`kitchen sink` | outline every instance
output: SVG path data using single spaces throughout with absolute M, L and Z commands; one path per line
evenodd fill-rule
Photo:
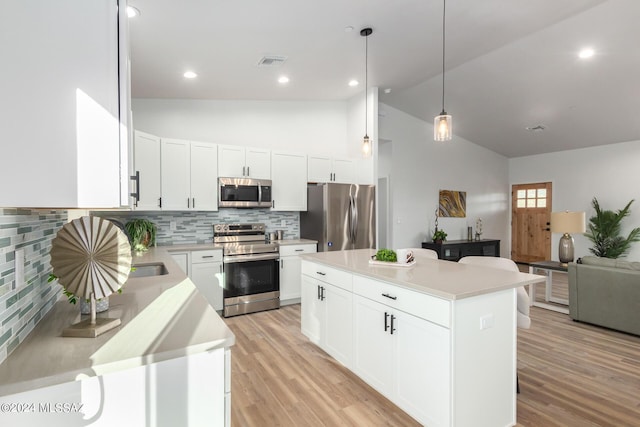
M 133 265 L 132 270 L 129 275 L 129 278 L 135 278 L 155 276 L 165 275 L 168 274 L 168 271 L 163 263 L 148 263 L 150 264 Z

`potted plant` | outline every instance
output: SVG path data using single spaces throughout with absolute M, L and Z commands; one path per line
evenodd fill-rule
M 640 241 L 640 228 L 634 228 L 625 239 L 621 234 L 621 221 L 630 214 L 630 206 L 634 200 L 632 200 L 622 209 L 615 212 L 610 210 L 602 210 L 595 196 L 591 203 L 595 210 L 596 214 L 589 219 L 588 231 L 584 235 L 594 243 L 593 247 L 589 248 L 590 252 L 599 257 L 613 258 L 617 258 L 627 253 L 630 248 L 632 242 Z
M 447 233 L 443 230 L 436 230 L 433 235 L 432 238 L 435 243 L 441 243 L 444 241 L 446 241 Z
M 138 218 L 131 220 L 125 224 L 125 229 L 129 237 L 132 249 L 137 252 L 142 252 L 148 250 L 148 247 L 155 244 L 157 228 L 155 224 L 147 219 Z

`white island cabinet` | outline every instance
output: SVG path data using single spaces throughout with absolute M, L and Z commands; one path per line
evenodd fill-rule
M 301 329 L 304 334 L 423 425 L 430 426 L 482 427 L 511 426 L 516 424 L 516 287 L 545 280 L 542 276 L 460 264 L 448 261 L 420 259 L 412 266 L 370 265 L 369 260 L 375 250 L 363 249 L 303 255 L 302 270 L 303 289 L 301 305 Z M 340 290 L 340 304 L 331 304 L 331 291 Z

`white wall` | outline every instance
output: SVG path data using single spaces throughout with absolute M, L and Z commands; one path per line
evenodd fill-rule
M 592 198 L 597 198 L 601 208 L 615 211 L 623 208 L 632 199 L 636 200 L 631 206 L 631 215 L 624 220 L 622 230 L 625 237 L 632 228 L 640 226 L 640 141 L 629 142 L 518 158 L 509 159 L 509 185 L 526 183 L 553 182 L 552 211 L 586 211 L 588 220 L 595 213 L 591 205 Z M 588 249 L 593 244 L 582 235 L 574 235 L 576 258 L 590 254 Z M 636 261 L 640 260 L 640 243 L 635 243 L 627 258 Z M 552 259 L 557 259 L 559 234 L 552 234 Z
M 348 157 L 352 154 L 347 143 L 347 101 L 260 101 L 204 100 L 145 99 L 132 99 L 133 128 L 162 137 L 212 142 L 220 144 L 240 145 L 301 152 L 309 154 L 324 154 L 328 152 L 337 157 Z
M 501 254 L 509 257 L 509 199 L 508 160 L 502 156 L 454 135 L 452 142 L 436 143 L 433 139 L 433 127 L 431 122 L 423 121 L 384 104 L 380 104 L 379 139 L 390 140 L 393 148 L 380 151 L 381 156 L 393 153 L 390 163 L 392 210 L 393 225 L 392 230 L 392 248 L 420 247 L 420 243 L 430 238 L 434 227 L 435 211 L 438 206 L 439 190 L 467 191 L 467 218 L 439 218 L 439 228 L 447 231 L 449 240 L 467 239 L 467 226 L 475 227 L 475 220 L 480 217 L 483 221 L 483 238 L 501 239 Z M 379 158 L 380 165 L 390 160 Z

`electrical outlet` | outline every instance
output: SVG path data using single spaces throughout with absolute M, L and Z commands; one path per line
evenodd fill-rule
M 16 249 L 15 254 L 14 277 L 15 275 L 15 285 L 14 290 L 24 286 L 24 249 Z
M 286 221 L 287 220 L 283 219 L 281 221 L 281 227 L 286 227 Z
M 480 318 L 480 330 L 488 329 L 493 327 L 494 325 L 494 318 L 493 314 L 487 314 L 489 315 L 485 315 Z
M 177 226 L 176 221 L 170 221 L 170 229 L 171 231 L 175 231 L 177 230 Z

